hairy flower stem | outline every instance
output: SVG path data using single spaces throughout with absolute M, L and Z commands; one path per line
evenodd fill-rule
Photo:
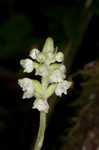
M 34 148 L 34 150 L 40 150 L 43 144 L 44 136 L 45 131 L 46 127 L 46 113 L 44 112 L 40 112 L 40 122 L 39 129 L 36 142 Z

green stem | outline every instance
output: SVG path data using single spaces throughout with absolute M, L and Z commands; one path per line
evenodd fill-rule
M 34 148 L 34 150 L 40 150 L 43 144 L 44 136 L 45 131 L 46 127 L 46 113 L 44 112 L 40 112 L 40 124 L 37 138 Z

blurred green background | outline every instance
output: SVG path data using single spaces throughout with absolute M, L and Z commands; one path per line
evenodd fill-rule
M 27 57 L 30 50 L 35 47 L 39 48 L 41 50 L 45 40 L 48 37 L 53 37 L 55 44 L 59 50 L 64 52 L 65 56 L 65 63 L 67 67 L 67 77 L 72 77 L 72 75 L 83 69 L 86 64 L 90 62 L 95 60 L 99 60 L 99 0 L 72 0 L 50 1 L 37 1 L 1 0 L 0 3 L 0 86 L 0 133 L 2 140 L 1 139 L 0 149 L 6 150 L 8 149 L 13 150 L 22 149 L 27 150 L 32 149 L 37 134 L 39 122 L 39 112 L 36 110 L 31 110 L 33 99 L 22 101 L 22 92 L 17 83 L 17 78 L 24 76 L 28 76 L 27 74 L 23 74 L 19 63 L 20 59 Z M 61 98 L 60 102 L 55 96 L 51 98 L 56 102 L 51 102 L 51 106 L 54 105 L 56 106 L 54 110 L 52 109 L 49 116 L 48 129 L 47 128 L 46 138 L 43 149 L 49 150 L 56 149 L 60 149 L 62 144 L 60 138 L 61 134 L 65 131 L 67 132 L 68 128 L 72 127 L 76 119 L 75 116 L 75 111 L 79 106 L 71 107 L 69 105 L 74 99 L 76 100 L 80 95 L 82 88 L 80 85 L 81 77 L 77 76 L 77 78 L 72 78 L 73 82 L 75 82 L 74 88 L 70 90 L 68 95 Z

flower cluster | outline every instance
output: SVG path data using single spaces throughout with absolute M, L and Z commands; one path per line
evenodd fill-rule
M 58 96 L 62 96 L 63 92 L 65 94 L 67 94 L 67 91 L 70 87 L 72 83 L 69 81 L 65 80 L 66 76 L 66 69 L 63 63 L 64 59 L 64 55 L 62 52 L 58 52 L 54 50 L 53 38 L 48 38 L 45 43 L 43 48 L 42 52 L 37 49 L 32 49 L 29 54 L 29 57 L 31 58 L 24 59 L 20 61 L 20 65 L 22 66 L 24 70 L 22 71 L 29 73 L 31 73 L 34 69 L 35 71 L 35 75 L 37 75 L 41 76 L 41 82 L 37 81 L 39 80 L 34 80 L 27 78 L 19 79 L 18 82 L 24 93 L 23 95 L 23 99 L 27 98 L 31 98 L 34 96 L 36 99 L 33 104 L 33 109 L 35 108 L 39 110 L 39 111 L 43 111 L 46 113 L 48 113 L 49 106 L 47 102 L 47 99 L 55 92 L 56 95 Z

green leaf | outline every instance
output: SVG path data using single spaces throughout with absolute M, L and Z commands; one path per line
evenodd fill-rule
M 69 41 L 70 39 L 72 43 L 78 46 L 81 42 L 83 38 L 84 32 L 83 23 L 85 15 L 85 10 L 83 2 L 82 4 L 78 3 L 80 4 L 65 6 L 66 5 L 61 5 L 57 4 L 57 5 L 50 8 L 46 10 L 46 16 L 47 16 L 57 21 L 57 25 L 58 23 L 59 27 L 56 27 L 60 29 L 62 28 L 64 32 L 66 37 L 68 37 Z
M 4 59 L 15 58 L 18 56 L 24 55 L 28 53 L 28 51 L 26 51 L 30 48 L 28 47 L 32 47 L 33 44 L 41 44 L 42 40 L 40 38 L 36 38 L 35 36 L 35 38 L 31 36 L 32 30 L 32 26 L 29 22 L 28 18 L 25 16 L 21 14 L 18 15 L 17 15 L 13 17 L 12 17 L 3 24 L 0 27 L 0 59 Z
M 83 6 L 73 6 L 66 8 L 66 9 L 62 22 L 62 23 L 64 30 L 64 31 L 71 41 L 71 42 L 77 46 L 80 45 L 81 42 L 83 38 L 84 30 L 83 26 L 84 16 L 84 10 Z
M 57 84 L 53 84 L 49 86 L 46 91 L 46 97 L 49 98 L 54 92 L 56 88 Z

